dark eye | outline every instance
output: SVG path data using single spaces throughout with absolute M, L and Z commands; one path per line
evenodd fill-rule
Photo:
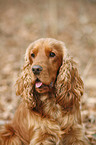
M 53 57 L 56 56 L 54 52 L 50 52 L 49 57 Z
M 31 57 L 33 57 L 34 59 L 35 55 L 34 52 L 33 54 L 32 52 Z

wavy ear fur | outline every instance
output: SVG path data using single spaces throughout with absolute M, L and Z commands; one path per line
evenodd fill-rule
M 26 63 L 22 70 L 20 75 L 17 81 L 16 82 L 16 95 L 21 95 L 21 98 L 22 96 L 24 100 L 28 103 L 28 107 L 34 108 L 36 106 L 36 102 L 33 92 L 34 94 L 34 87 L 32 83 L 32 78 L 31 74 L 30 70 L 31 72 L 31 67 L 28 56 L 29 56 L 29 52 L 30 48 L 29 46 L 28 48 L 25 55 L 25 63 Z
M 63 62 L 58 75 L 56 85 L 56 92 L 57 90 L 56 97 L 57 103 L 59 103 L 63 108 L 68 110 L 71 109 L 72 109 L 73 105 L 79 105 L 80 98 L 83 94 L 84 87 L 83 82 L 80 77 L 78 71 L 77 67 L 76 69 L 76 64 L 73 60 L 72 58 L 68 57 L 64 59 L 63 58 Z

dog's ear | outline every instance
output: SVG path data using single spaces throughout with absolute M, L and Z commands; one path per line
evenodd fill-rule
M 21 72 L 20 76 L 19 76 L 17 81 L 16 82 L 16 95 L 20 95 L 28 104 L 28 105 L 30 108 L 34 108 L 36 106 L 36 102 L 33 92 L 34 94 L 34 88 L 32 82 L 32 75 L 31 77 L 32 72 L 30 63 L 29 58 L 29 51 L 30 47 L 28 47 L 25 55 L 25 64 Z
M 76 104 L 77 105 L 79 105 L 80 98 L 83 94 L 84 88 L 83 81 L 82 81 L 78 72 L 78 70 L 76 64 L 73 60 L 73 59 L 67 56 L 65 57 L 67 58 L 63 58 L 62 66 L 60 68 L 59 73 L 57 77 L 56 88 L 56 97 L 57 103 L 59 103 L 63 108 L 70 109 Z

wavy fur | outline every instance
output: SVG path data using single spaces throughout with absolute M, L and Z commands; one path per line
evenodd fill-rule
M 18 79 L 16 83 L 17 87 L 16 93 L 22 97 L 22 101 L 15 114 L 14 118 L 10 124 L 5 125 L 0 133 L 0 145 L 89 145 L 84 135 L 84 131 L 82 125 L 80 109 L 80 99 L 83 94 L 84 87 L 82 79 L 80 77 L 76 64 L 72 58 L 67 54 L 67 50 L 63 42 L 54 39 L 48 38 L 43 38 L 45 39 L 40 39 L 30 44 L 26 52 L 25 57 L 25 64 Z M 43 84 L 41 88 L 45 87 L 45 89 L 42 89 L 43 93 L 40 93 L 40 89 L 35 86 L 37 76 L 33 74 L 32 69 L 33 65 L 40 65 L 43 69 L 38 76 L 38 77 Z M 50 55 L 50 51 L 56 53 L 56 57 L 49 58 Z M 32 58 L 30 54 L 35 53 L 36 58 Z M 39 84 L 40 86 L 40 81 Z

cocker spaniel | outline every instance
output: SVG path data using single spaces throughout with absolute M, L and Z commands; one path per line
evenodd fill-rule
M 83 94 L 84 87 L 83 82 L 80 77 L 74 61 L 68 54 L 65 46 L 63 42 L 50 38 L 42 38 L 30 44 L 26 51 L 25 58 L 25 64 L 21 73 L 16 83 L 17 87 L 16 93 L 22 97 L 22 101 L 15 114 L 14 118 L 10 124 L 6 124 L 0 134 L 0 145 L 88 145 L 87 141 L 85 138 L 83 129 L 82 125 L 80 109 L 80 99 Z

